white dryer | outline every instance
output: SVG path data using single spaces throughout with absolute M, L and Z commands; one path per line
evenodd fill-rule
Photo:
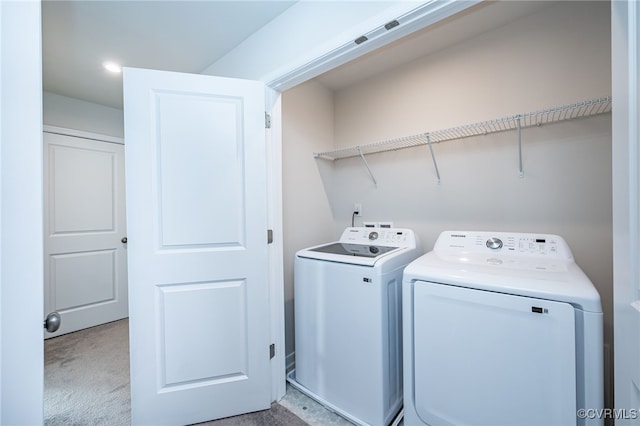
M 302 250 L 297 253 L 294 266 L 295 312 L 295 370 L 289 377 L 289 381 L 300 390 L 353 422 L 362 425 L 388 425 L 402 408 L 401 301 L 402 273 L 405 266 L 421 254 L 415 234 L 410 229 L 350 227 L 344 231 L 339 241 Z
M 599 419 L 583 419 L 578 409 L 603 409 L 603 329 L 600 297 L 593 285 L 576 263 L 566 242 L 560 236 L 550 235 L 492 232 L 446 232 L 440 235 L 433 250 L 405 267 L 403 282 L 404 405 L 405 425 L 556 425 L 601 424 Z

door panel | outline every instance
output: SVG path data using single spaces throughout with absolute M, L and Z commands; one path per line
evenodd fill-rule
M 264 117 L 264 87 L 262 83 L 214 77 L 127 68 L 124 73 L 128 216 L 130 234 L 129 255 L 132 424 L 189 424 L 269 408 L 271 400 L 269 348 L 270 339 L 267 242 L 266 159 Z
M 164 324 L 164 342 L 162 366 L 165 387 L 187 384 L 191 386 L 199 386 L 205 382 L 219 382 L 239 380 L 246 380 L 248 372 L 247 345 L 248 334 L 246 316 L 246 280 L 230 280 L 206 283 L 186 283 L 178 285 L 163 286 L 159 288 L 161 318 Z M 209 324 L 225 324 L 225 327 L 214 327 L 209 330 L 209 338 L 205 340 L 195 333 L 184 333 L 184 330 L 197 330 L 203 322 Z M 181 350 L 186 347 L 194 349 L 186 353 Z M 217 306 L 221 309 L 211 310 L 211 306 Z
M 114 153 L 109 151 L 95 150 L 95 143 L 87 140 L 86 147 L 78 146 L 66 146 L 49 142 L 52 192 L 50 217 L 53 226 L 50 232 L 54 235 L 61 235 L 67 233 L 91 233 L 109 231 L 113 231 L 116 225 L 114 218 L 113 203 L 115 177 L 114 162 Z M 59 135 L 46 137 L 60 139 Z
M 236 127 L 242 125 L 242 104 L 239 99 L 212 95 L 192 97 L 188 94 L 158 93 L 156 99 L 160 120 L 157 138 L 159 157 L 159 191 L 161 220 L 162 246 L 197 245 L 244 245 L 244 208 L 242 195 L 244 186 L 242 129 Z M 188 109 L 188 114 L 181 113 Z
M 61 327 L 57 332 L 44 334 L 48 338 L 120 319 L 128 315 L 126 247 L 120 240 L 126 235 L 125 217 L 124 170 L 124 149 L 122 145 L 79 137 L 44 132 L 45 218 L 45 317 L 49 312 L 57 311 L 62 315 Z
M 51 255 L 50 260 L 51 282 L 55 297 L 57 310 L 65 310 L 97 303 L 107 302 L 114 299 L 116 295 L 114 270 L 116 266 L 114 250 L 104 250 L 79 253 L 74 253 Z M 89 281 L 85 278 L 89 276 L 93 277 Z
M 575 313 L 572 306 L 566 303 L 418 281 L 414 288 L 414 398 L 419 416 L 428 424 L 540 425 L 569 425 L 576 423 L 576 382 Z

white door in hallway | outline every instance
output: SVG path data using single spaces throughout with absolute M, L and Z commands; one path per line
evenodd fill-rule
M 44 239 L 44 318 L 49 312 L 56 311 L 61 314 L 61 327 L 56 333 L 45 333 L 45 339 L 127 317 L 128 309 L 126 246 L 121 240 L 126 236 L 124 178 L 124 146 L 120 144 L 73 136 L 45 132 L 43 137 L 44 143 Z
M 129 281 L 132 425 L 176 425 L 190 424 L 269 408 L 271 400 L 270 339 L 268 272 L 265 118 L 265 87 L 261 82 L 137 69 L 124 69 L 124 94 L 126 154 Z

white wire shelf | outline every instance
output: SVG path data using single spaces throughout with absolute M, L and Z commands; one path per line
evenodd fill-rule
M 612 96 L 608 96 L 589 100 L 506 117 L 502 118 L 409 136 L 329 151 L 314 153 L 314 157 L 331 161 L 360 156 L 375 185 L 378 185 L 364 155 L 410 148 L 427 144 L 429 147 L 436 175 L 440 184 L 441 178 L 432 144 L 458 139 L 512 130 L 517 130 L 518 157 L 520 177 L 524 176 L 522 161 L 521 129 L 564 121 L 589 117 L 611 112 L 612 104 Z
M 611 96 L 608 96 L 575 103 L 497 119 L 414 135 L 328 151 L 313 153 L 314 157 L 333 161 L 341 159 L 414 147 L 432 143 L 438 143 L 458 139 L 537 126 L 607 113 L 611 111 Z

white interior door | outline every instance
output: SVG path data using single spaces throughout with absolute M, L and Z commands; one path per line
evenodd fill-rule
M 44 292 L 45 307 L 44 318 L 49 312 L 58 311 L 62 317 L 59 331 L 44 334 L 46 338 L 75 331 L 124 318 L 128 315 L 126 244 L 121 241 L 126 236 L 124 178 L 124 149 L 122 144 L 100 141 L 80 137 L 44 132 L 44 143 L 45 243 Z
M 269 408 L 271 399 L 267 225 L 266 162 L 264 108 L 265 86 L 260 82 L 127 68 L 124 73 L 125 134 L 127 189 L 127 219 L 130 241 L 128 249 L 129 269 L 132 424 L 189 424 Z

